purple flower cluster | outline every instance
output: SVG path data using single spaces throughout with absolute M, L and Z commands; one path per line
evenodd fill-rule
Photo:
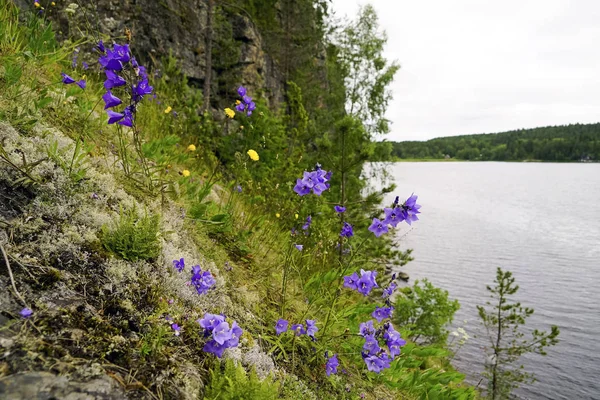
M 332 172 L 323 170 L 318 163 L 315 170 L 311 172 L 304 171 L 302 179 L 298 178 L 295 186 L 293 190 L 300 196 L 308 195 L 312 191 L 315 195 L 320 196 L 323 191 L 329 189 L 330 185 L 329 181 L 331 178 Z
M 103 85 L 107 91 L 102 97 L 105 103 L 104 109 L 107 110 L 108 120 L 108 124 L 112 124 L 117 123 L 124 126 L 132 127 L 137 106 L 144 96 L 152 94 L 154 88 L 149 83 L 146 68 L 138 64 L 136 60 L 131 54 L 128 44 L 122 45 L 114 44 L 112 49 L 106 48 L 101 40 L 96 47 L 100 54 L 99 63 L 104 69 L 106 79 Z M 122 113 L 107 109 L 121 105 L 123 101 L 112 93 L 113 89 L 117 88 L 125 86 L 125 91 L 131 98 L 130 104 L 123 109 Z M 136 82 L 128 82 L 122 75 L 135 75 Z
M 315 335 L 318 330 L 315 320 L 310 320 L 306 319 L 306 327 L 302 324 L 293 324 L 290 329 L 290 330 L 295 332 L 296 336 L 299 336 L 305 334 L 315 341 Z M 279 319 L 275 326 L 276 335 L 280 335 L 288 330 L 289 322 L 284 319 Z
M 400 206 L 397 196 L 392 208 L 384 208 L 385 217 L 382 221 L 377 218 L 373 218 L 372 223 L 368 229 L 375 234 L 377 238 L 389 231 L 388 225 L 395 228 L 400 223 L 404 221 L 411 225 L 411 223 L 418 220 L 417 213 L 419 215 L 421 206 L 416 203 L 418 196 L 413 194 Z
M 373 288 L 378 287 L 378 285 L 375 280 L 376 274 L 377 276 L 377 271 L 365 271 L 361 269 L 361 274 L 360 278 L 356 272 L 348 276 L 344 276 L 344 287 L 357 291 L 362 294 L 366 296 L 370 293 Z
M 366 364 L 369 371 L 378 373 L 385 368 L 389 368 L 392 360 L 400 354 L 400 347 L 407 343 L 394 328 L 391 323 L 386 323 L 378 329 L 375 329 L 371 320 L 360 324 L 360 335 L 364 337 L 365 341 L 362 351 L 362 357 Z M 386 350 L 380 346 L 379 339 L 383 339 L 388 349 Z
M 237 90 L 238 95 L 243 99 L 236 105 L 236 110 L 240 112 L 246 112 L 246 116 L 251 116 L 253 111 L 255 110 L 256 106 L 254 102 L 251 97 L 247 95 L 247 90 L 241 85 Z
M 221 358 L 225 349 L 230 348 L 237 347 L 239 343 L 239 339 L 243 332 L 242 330 L 235 321 L 229 326 L 224 315 L 217 315 L 206 313 L 203 318 L 197 321 L 204 330 L 205 337 L 212 337 L 204 346 L 203 351 L 216 355 L 219 358 Z
M 198 294 L 202 295 L 207 292 L 214 286 L 216 282 L 212 275 L 209 271 L 202 271 L 200 265 L 195 265 L 197 266 L 192 267 L 192 274 L 191 283 L 196 289 Z

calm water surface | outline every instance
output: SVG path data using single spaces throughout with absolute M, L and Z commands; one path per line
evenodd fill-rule
M 460 351 L 455 359 L 456 368 L 467 374 L 469 382 L 477 384 L 484 360 L 483 348 L 488 342 L 478 320 L 476 306 L 487 301 L 486 285 L 493 282 L 497 266 L 512 271 L 520 288 L 517 299 L 536 310 L 527 325 L 545 330 L 553 323 L 560 327 L 560 343 L 549 350 L 548 356 L 533 355 L 521 359 L 526 368 L 537 375 L 538 383 L 517 390 L 520 399 L 600 399 L 600 164 L 473 163 L 394 163 L 386 166 L 398 185 L 397 193 L 408 196 L 415 191 L 422 206 L 421 221 L 411 228 L 404 224 L 398 235 L 402 237 L 401 248 L 414 248 L 415 260 L 403 268 L 412 279 L 427 278 L 462 303 L 453 327 L 463 326 L 473 337 Z M 391 194 L 386 202 L 394 200 Z

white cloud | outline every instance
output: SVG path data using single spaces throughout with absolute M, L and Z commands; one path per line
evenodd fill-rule
M 502 1 L 470 0 L 372 0 L 380 19 L 380 24 L 389 36 L 386 58 L 399 60 L 401 67 L 391 88 L 394 96 L 386 115 L 393 123 L 387 140 L 423 140 L 435 137 L 462 134 L 496 132 L 513 129 L 573 123 L 600 122 L 600 53 L 596 50 L 600 39 L 600 0 L 506 0 Z M 358 5 L 367 3 L 359 0 L 333 0 L 333 9 L 337 15 L 353 17 L 358 12 Z

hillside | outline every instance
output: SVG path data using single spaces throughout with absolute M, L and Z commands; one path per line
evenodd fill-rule
M 443 159 L 449 157 L 463 160 L 500 161 L 519 161 L 530 160 L 570 162 L 584 160 L 600 160 L 600 123 L 594 124 L 577 124 L 524 129 L 499 133 L 466 135 L 437 138 L 422 142 L 417 141 L 395 142 L 379 145 L 383 152 L 390 151 L 392 157 L 403 159 Z

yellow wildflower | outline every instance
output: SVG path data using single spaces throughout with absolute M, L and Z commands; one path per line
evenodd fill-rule
M 34 6 L 37 8 L 41 7 L 40 6 L 40 2 L 39 4 L 36 0 L 36 2 L 34 2 Z
M 230 108 L 225 108 L 224 111 L 227 117 L 233 119 L 235 115 L 235 112 Z
M 51 5 L 54 6 L 57 4 L 55 2 L 51 2 Z
M 255 150 L 250 149 L 247 153 L 250 158 L 254 161 L 258 161 L 259 160 L 259 156 L 257 152 Z
M 183 170 L 182 173 L 183 177 L 189 177 L 190 175 L 190 171 L 188 170 Z
M 241 104 L 241 101 L 240 100 L 236 100 L 235 104 L 237 105 Z
M 171 112 L 172 111 L 172 107 L 170 106 L 168 106 L 164 111 L 165 114 L 167 114 Z
M 192 144 L 190 144 L 187 148 L 187 150 L 192 152 L 195 151 L 196 151 L 196 146 Z
M 280 213 L 277 213 L 275 214 L 276 218 L 280 218 Z
M 299 216 L 296 212 L 295 217 L 296 220 L 297 218 L 298 220 Z

